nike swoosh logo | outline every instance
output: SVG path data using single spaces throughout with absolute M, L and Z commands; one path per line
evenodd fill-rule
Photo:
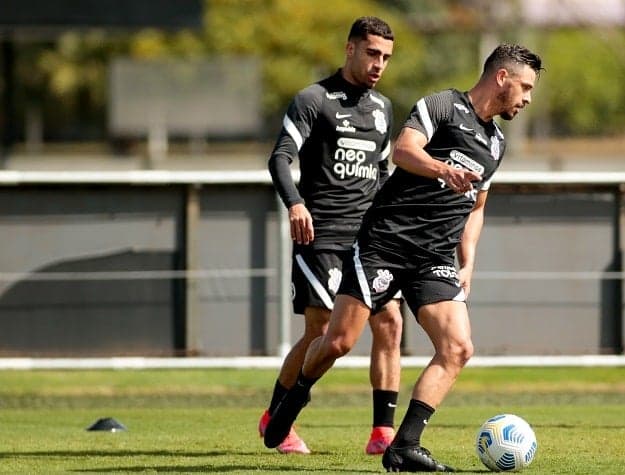
M 352 114 L 341 114 L 337 112 L 335 116 L 337 120 L 338 119 L 341 119 L 349 117 L 351 117 Z
M 468 127 L 463 124 L 460 124 L 459 128 L 464 131 L 466 131 L 471 132 L 475 130 L 473 129 Z
M 397 406 L 397 404 L 394 404 L 389 402 L 388 404 L 387 402 L 387 406 L 391 408 L 396 408 Z

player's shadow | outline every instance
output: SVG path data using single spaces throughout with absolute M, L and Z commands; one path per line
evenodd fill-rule
M 146 456 L 153 457 L 190 457 L 205 458 L 238 455 L 236 456 L 275 457 L 275 453 L 260 453 L 256 451 L 236 451 L 220 450 L 198 451 L 136 450 L 54 450 L 50 451 L 10 451 L 0 452 L 0 459 L 7 458 L 31 457 L 82 458 L 94 458 Z M 88 473 L 143 472 L 151 470 L 160 472 L 183 473 L 223 473 L 243 471 L 258 471 L 258 465 L 253 463 L 247 464 L 242 463 L 238 464 L 223 463 L 219 464 L 201 463 L 197 465 L 183 465 L 177 464 L 165 465 L 161 464 L 149 466 L 145 464 L 133 466 L 124 465 L 92 468 L 71 469 L 67 472 Z M 287 460 L 281 457 L 285 461 L 273 463 L 264 463 L 266 471 L 294 472 L 319 472 L 354 473 L 353 469 L 333 467 L 329 469 L 324 467 L 313 467 L 297 464 L 297 459 L 292 457 Z M 378 473 L 380 470 L 359 470 L 358 473 Z M 319 456 L 328 456 L 332 452 L 314 452 Z
M 0 459 L 6 458 L 33 457 L 65 457 L 72 458 L 152 456 L 157 457 L 190 457 L 205 458 L 238 455 L 236 456 L 275 457 L 275 453 L 271 452 L 214 450 L 204 451 L 133 450 L 54 450 L 50 451 L 11 451 L 0 452 Z M 165 465 L 161 464 L 149 466 L 145 464 L 133 466 L 126 465 L 68 470 L 68 472 L 85 473 L 145 472 L 150 470 L 161 472 L 182 473 L 226 473 L 242 471 L 258 471 L 258 464 L 207 464 L 203 464 L 182 466 L 178 464 Z M 354 473 L 354 469 L 334 467 L 311 467 L 305 463 L 297 464 L 297 457 L 288 457 L 288 460 L 274 463 L 263 462 L 263 471 L 298 472 L 317 472 Z M 473 470 L 456 468 L 456 473 L 490 473 L 489 469 Z M 357 473 L 380 473 L 379 469 L 359 469 Z M 325 451 L 323 452 L 315 452 L 312 456 L 330 456 L 332 452 Z

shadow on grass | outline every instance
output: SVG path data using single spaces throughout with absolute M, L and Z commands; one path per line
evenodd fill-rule
M 299 456 L 279 456 L 283 461 L 273 463 L 266 459 L 261 463 L 243 464 L 245 463 L 234 464 L 230 463 L 189 465 L 174 464 L 168 465 L 151 465 L 141 464 L 134 466 L 125 465 L 93 468 L 86 468 L 67 470 L 68 472 L 87 473 L 143 472 L 152 470 L 159 472 L 182 473 L 226 473 L 242 471 L 287 472 L 366 473 L 380 473 L 381 469 L 364 469 L 342 468 L 334 466 L 328 467 L 312 467 Z M 17 457 L 71 457 L 75 458 L 148 456 L 161 457 L 207 457 L 248 456 L 274 458 L 276 453 L 260 453 L 256 451 L 233 451 L 221 450 L 188 452 L 160 450 L 54 450 L 52 451 L 22 451 L 0 452 L 0 458 Z M 465 470 L 457 468 L 455 473 L 491 473 L 487 470 Z M 332 452 L 315 452 L 313 456 L 329 456 Z
M 234 464 L 230 463 L 216 464 L 183 465 L 179 464 L 163 465 L 112 466 L 92 468 L 68 469 L 68 472 L 86 473 L 143 472 L 151 470 L 162 472 L 180 473 L 184 472 L 193 473 L 223 473 L 243 471 L 256 471 L 260 469 L 264 471 L 295 472 L 319 472 L 354 473 L 353 469 L 330 467 L 311 467 L 306 464 L 297 465 L 298 456 L 281 456 L 285 462 L 272 463 L 267 460 L 263 461 L 261 469 L 258 463 L 246 464 Z M 229 451 L 225 450 L 199 451 L 133 450 L 52 450 L 50 451 L 20 451 L 0 452 L 0 458 L 39 457 L 98 458 L 148 456 L 149 457 L 196 457 L 201 458 L 237 456 L 244 457 L 248 456 L 259 457 L 276 457 L 275 452 L 261 453 L 257 451 Z M 331 452 L 315 452 L 315 456 L 329 456 Z M 378 470 L 358 470 L 359 473 L 378 473 Z

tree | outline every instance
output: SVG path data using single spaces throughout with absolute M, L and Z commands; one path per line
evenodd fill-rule
M 536 135 L 608 135 L 621 134 L 625 126 L 625 90 L 621 82 L 625 75 L 625 33 L 615 29 L 585 29 L 581 30 L 563 29 L 539 33 L 537 38 L 547 69 L 540 79 L 540 85 L 536 94 L 538 106 L 534 115 L 543 119 L 535 122 L 534 127 L 547 127 L 547 130 L 535 130 Z
M 414 84 L 419 82 L 423 51 L 422 42 L 418 34 L 413 31 L 402 17 L 402 12 L 371 0 L 346 0 L 330 3 L 324 0 L 284 0 L 262 1 L 240 0 L 215 0 L 210 2 L 207 11 L 205 38 L 210 52 L 219 55 L 253 55 L 261 58 L 263 66 L 263 104 L 267 117 L 277 126 L 287 104 L 297 91 L 337 69 L 343 62 L 345 45 L 349 28 L 357 16 L 374 15 L 381 17 L 391 25 L 396 38 L 393 58 L 378 88 L 393 100 L 397 123 L 404 120 L 408 111 L 415 99 Z
M 261 86 L 268 138 L 273 138 L 287 104 L 298 90 L 332 72 L 343 63 L 347 30 L 355 18 L 365 15 L 376 15 L 386 20 L 393 28 L 396 38 L 393 58 L 378 88 L 393 101 L 396 129 L 403 123 L 415 100 L 423 95 L 452 86 L 461 89 L 470 87 L 481 68 L 480 36 L 486 32 L 503 41 L 529 40 L 526 45 L 542 54 L 547 69 L 541 78 L 535 94 L 535 104 L 526 113 L 530 131 L 534 136 L 561 135 L 599 135 L 620 134 L 625 124 L 625 92 L 620 81 L 625 75 L 625 33 L 618 29 L 531 29 L 511 21 L 510 15 L 489 25 L 477 8 L 484 0 L 457 2 L 450 0 L 343 0 L 331 3 L 324 0 L 206 0 L 204 27 L 199 31 L 181 31 L 170 33 L 153 29 L 123 34 L 98 30 L 68 32 L 50 41 L 18 43 L 16 105 L 22 116 L 12 119 L 21 124 L 27 108 L 40 108 L 43 112 L 45 128 L 53 139 L 106 138 L 107 79 L 109 63 L 116 55 L 142 60 L 174 58 L 217 58 L 225 56 L 252 56 L 261 60 L 262 76 Z

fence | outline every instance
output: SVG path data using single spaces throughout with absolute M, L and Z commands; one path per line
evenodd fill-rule
M 0 357 L 63 357 L 160 356 L 242 357 L 284 354 L 301 331 L 302 319 L 291 316 L 289 296 L 290 244 L 279 205 L 266 172 L 172 172 L 158 170 L 121 172 L 0 172 L 0 229 L 4 238 L 0 262 Z M 478 355 L 621 355 L 623 350 L 623 174 L 597 173 L 501 173 L 490 194 L 470 303 L 474 340 Z M 432 353 L 429 344 L 412 320 L 407 322 L 403 345 L 405 354 L 418 358 Z M 370 337 L 367 333 L 351 353 L 357 356 L 369 354 Z

